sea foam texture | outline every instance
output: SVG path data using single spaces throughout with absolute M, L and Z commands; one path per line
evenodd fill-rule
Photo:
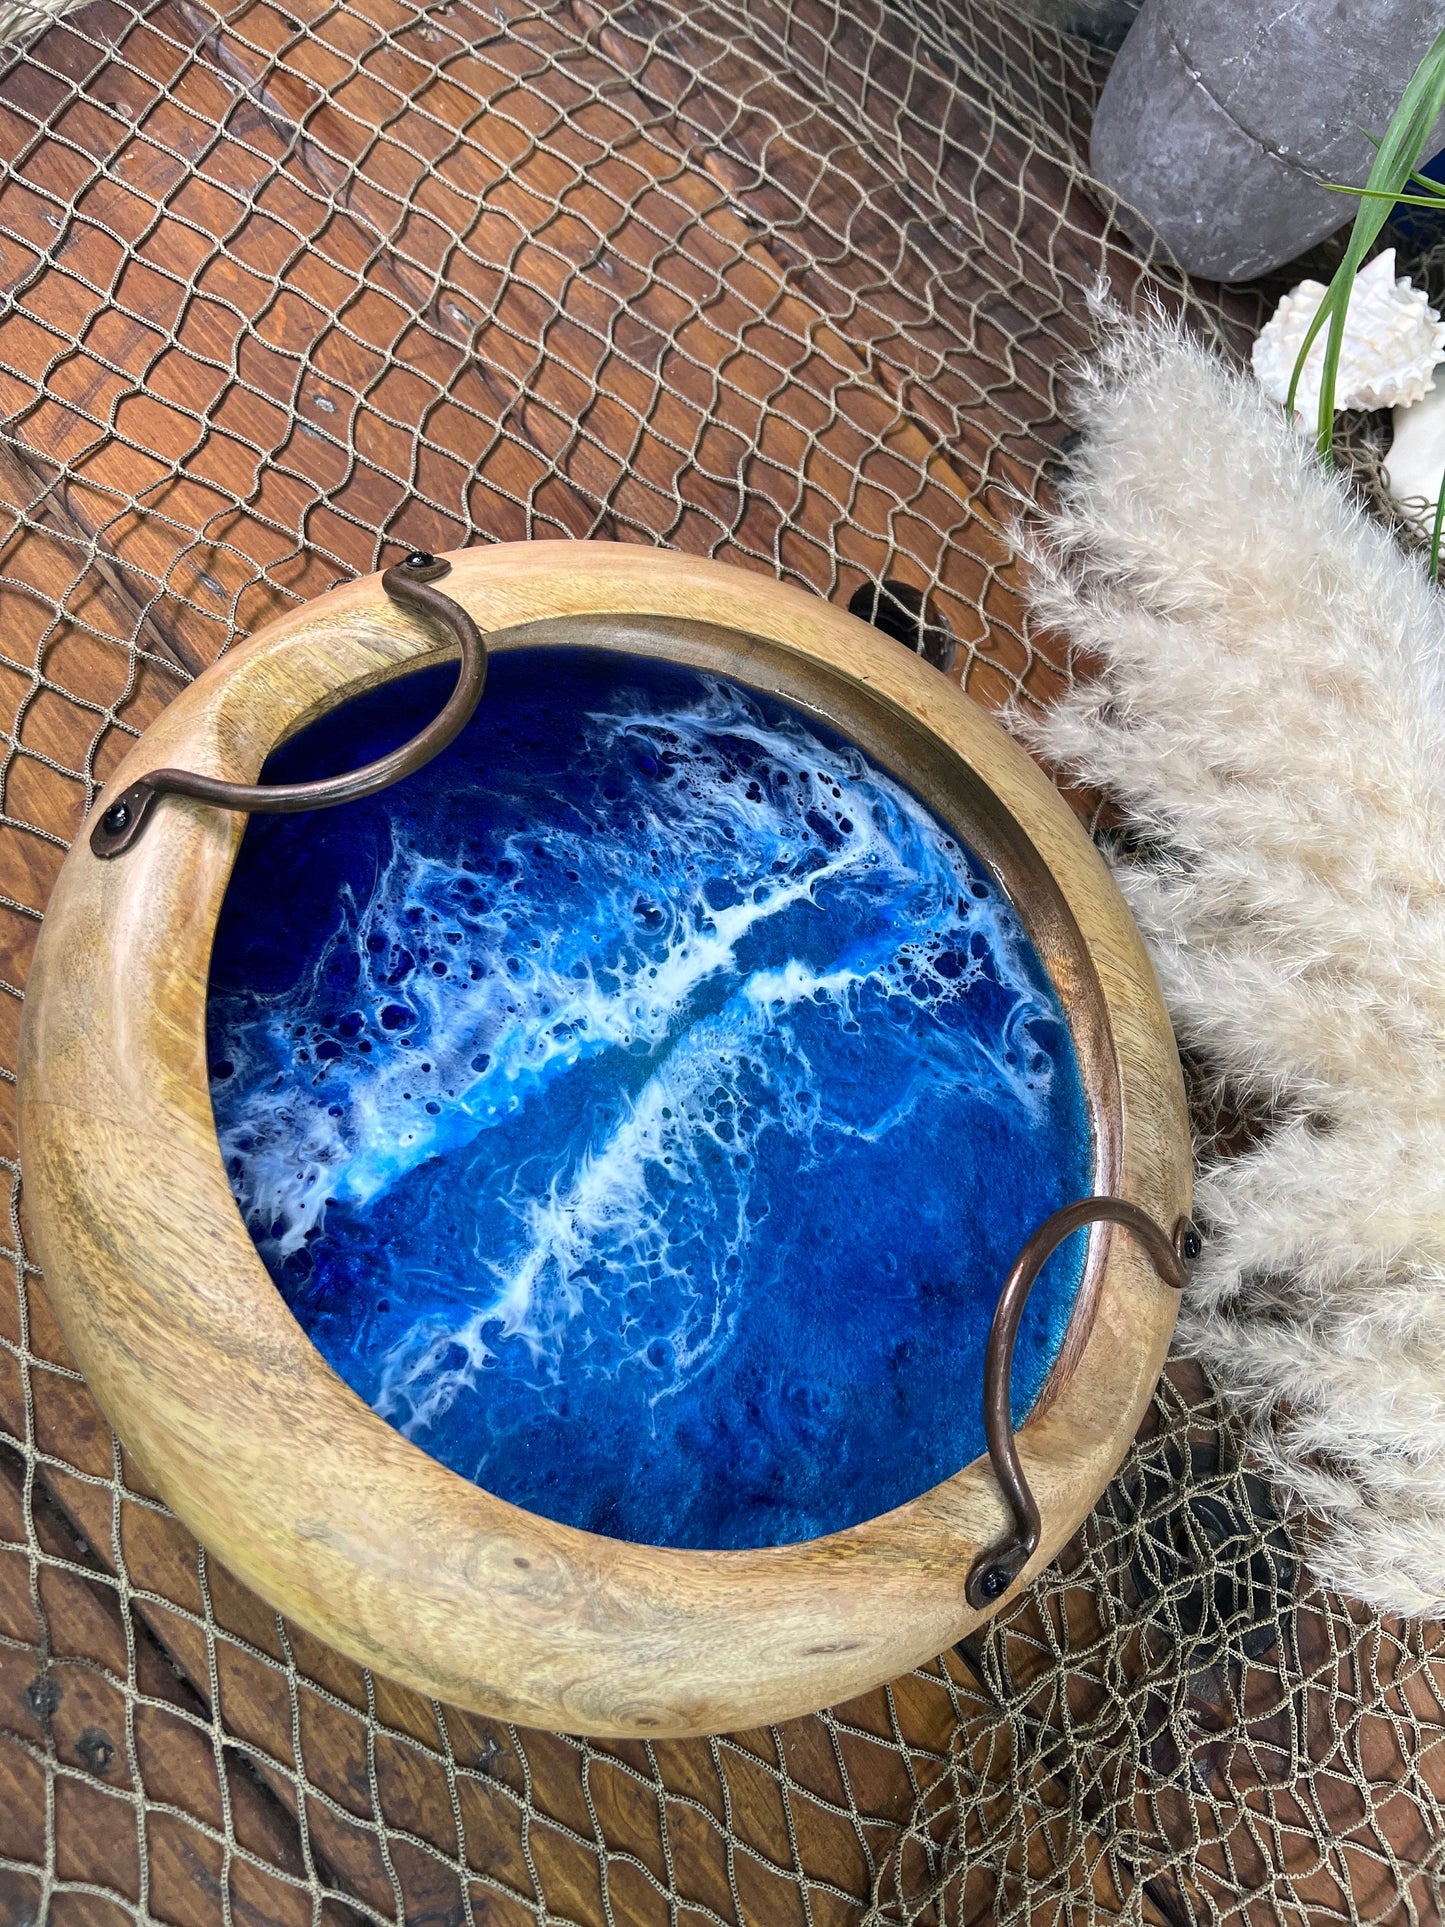
M 369 891 L 345 893 L 334 929 L 284 994 L 218 996 L 212 1020 L 227 1073 L 215 1085 L 219 1134 L 242 1211 L 274 1271 L 325 1315 L 328 1232 L 340 1219 L 352 1251 L 404 1196 L 406 1219 L 437 1231 L 426 1288 L 410 1287 L 371 1331 L 360 1387 L 382 1414 L 452 1463 L 447 1430 L 462 1412 L 462 1468 L 502 1488 L 518 1425 L 545 1456 L 516 1399 L 569 1415 L 579 1384 L 631 1382 L 628 1424 L 658 1430 L 657 1409 L 719 1366 L 745 1301 L 798 1259 L 793 1191 L 865 1166 L 869 1147 L 927 1141 L 928 1115 L 961 1089 L 1011 1121 L 1015 1136 L 1049 1132 L 1062 1033 L 1052 992 L 1012 908 L 968 854 L 910 794 L 853 749 L 726 685 L 693 683 L 694 700 L 665 708 L 637 693 L 577 716 L 580 745 L 552 786 L 550 820 L 495 826 L 484 847 L 451 847 L 431 823 L 392 822 Z M 464 1274 L 442 1256 L 459 1231 L 470 1247 Z M 1069 1052 L 1063 1109 L 1075 1103 Z

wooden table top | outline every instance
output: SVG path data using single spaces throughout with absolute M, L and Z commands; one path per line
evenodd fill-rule
M 747 6 L 457 0 L 435 7 L 247 0 L 219 15 L 190 0 L 134 9 L 99 0 L 0 71 L 0 506 L 4 511 L 0 868 L 0 1147 L 16 1180 L 11 1288 L 0 1289 L 0 1923 L 405 1921 L 821 1927 L 858 1920 L 877 1881 L 883 1919 L 915 1919 L 896 1882 L 928 1886 L 930 1821 L 888 1862 L 921 1794 L 936 1786 L 941 1840 L 960 1785 L 977 1784 L 975 1858 L 947 1917 L 983 1921 L 1013 1906 L 1006 1820 L 1029 1788 L 1042 1815 L 1029 1853 L 1063 1860 L 1049 1892 L 1091 1896 L 1094 1911 L 1177 1923 L 1204 1904 L 1247 1912 L 1285 1869 L 1324 1912 L 1429 1918 L 1439 1667 L 1421 1632 L 1371 1633 L 1385 1675 L 1367 1686 L 1338 1647 L 1339 1601 L 1316 1611 L 1311 1680 L 1394 1716 L 1343 1743 L 1327 1852 L 1290 1764 L 1208 1678 L 1192 1683 L 1200 1797 L 1139 1819 L 1130 1856 L 1050 1761 L 1047 1731 L 1092 1719 L 1129 1683 L 1104 1660 L 1129 1654 L 1086 1570 L 1004 1630 L 1015 1688 L 1048 1684 L 1075 1646 L 1104 1681 L 1004 1727 L 988 1707 L 1000 1647 L 952 1658 L 833 1712 L 723 1739 L 605 1745 L 502 1727 L 408 1695 L 280 1622 L 196 1547 L 125 1460 L 69 1358 L 20 1235 L 11 1084 L 20 995 L 51 882 L 100 782 L 194 670 L 283 610 L 404 551 L 502 539 L 642 541 L 725 558 L 843 603 L 869 579 L 923 588 L 961 642 L 955 674 L 980 702 L 1047 701 L 1070 668 L 1024 621 L 1019 565 L 1001 528 L 1063 435 L 1064 366 L 1089 340 L 1086 288 L 1101 267 L 1127 295 L 1140 267 L 1069 171 L 1097 69 L 1047 34 L 1015 45 L 988 8 L 963 4 L 957 60 L 869 1 Z M 1245 296 L 1195 306 L 1238 341 L 1258 306 Z M 992 73 L 1012 119 L 956 66 Z M 1050 121 L 1053 145 L 1019 131 L 1026 112 Z M 1401 1708 L 1430 1743 L 1400 1751 Z

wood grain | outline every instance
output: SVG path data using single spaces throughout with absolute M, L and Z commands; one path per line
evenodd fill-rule
M 54 262 L 13 250 L 14 315 L 0 322 L 0 396 L 27 448 L 83 471 L 84 508 L 178 642 L 208 660 L 234 621 L 254 628 L 295 593 L 315 593 L 341 568 L 369 567 L 378 533 L 438 548 L 482 530 L 499 535 L 630 535 L 781 572 L 838 600 L 880 573 L 936 586 L 939 609 L 969 646 L 963 668 L 985 698 L 1057 687 L 1053 670 L 1025 634 L 1015 559 L 977 500 L 988 421 L 1046 415 L 1034 375 L 1080 342 L 1076 324 L 1011 340 L 1000 315 L 940 362 L 940 343 L 984 289 L 950 281 L 936 246 L 894 265 L 948 298 L 926 327 L 884 313 L 891 297 L 870 260 L 867 283 L 811 274 L 793 242 L 798 194 L 826 214 L 815 179 L 761 209 L 780 229 L 762 232 L 750 197 L 698 164 L 698 128 L 620 83 L 611 29 L 598 45 L 513 3 L 500 11 L 529 37 L 500 38 L 494 11 L 459 3 L 432 27 L 375 6 L 386 40 L 361 49 L 351 17 L 254 1 L 232 10 L 223 35 L 182 5 L 156 17 L 170 32 L 131 36 L 126 53 L 143 71 L 106 76 L 144 140 L 134 139 L 96 99 L 68 115 L 81 152 L 66 159 L 75 212 Z M 881 255 L 902 204 L 874 163 L 848 188 Z M 217 69 L 245 96 L 181 187 L 173 153 L 215 109 Z M 136 250 L 97 327 L 87 327 L 81 290 L 115 283 L 118 242 Z M 203 235 L 224 236 L 192 301 L 184 282 Z M 15 182 L 13 229 L 34 236 L 42 215 Z M 264 207 L 242 212 L 236 192 L 268 165 Z M 541 105 L 557 118 L 542 148 L 527 131 Z M 16 103 L 33 109 L 39 79 L 14 76 Z M 1038 250 L 1050 245 L 1056 217 L 1040 198 Z M 924 405 L 936 388 L 949 397 L 941 417 Z M 188 31 L 206 58 L 183 58 Z M 234 351 L 241 380 L 220 373 Z
M 140 1854 L 147 1854 L 150 1904 L 157 1916 L 182 1927 L 209 1927 L 221 1888 L 228 1885 L 235 1918 L 250 1927 L 303 1927 L 314 1918 L 301 1854 L 286 1809 L 240 1768 L 237 1756 L 219 1757 L 201 1728 L 204 1704 L 176 1673 L 145 1626 L 127 1626 L 118 1591 L 85 1541 L 42 1490 L 27 1503 L 20 1454 L 0 1448 L 0 1541 L 24 1542 L 27 1510 L 47 1562 L 40 1570 L 35 1603 L 25 1602 L 25 1585 L 5 1587 L 0 1625 L 0 1854 L 20 1858 L 20 1841 L 51 1762 L 56 1779 L 56 1865 L 63 1878 L 98 1881 L 134 1893 Z M 148 1820 L 134 1802 L 140 1791 L 164 1808 Z M 226 1855 L 224 1842 L 228 1821 L 240 1855 Z M 0 1871 L 0 1920 L 5 1920 L 6 1876 Z M 2 1555 L 13 1570 L 21 1555 Z
M 991 1477 L 981 1463 L 886 1517 L 805 1546 L 717 1554 L 668 1551 L 595 1538 L 521 1513 L 449 1473 L 377 1419 L 325 1366 L 284 1307 L 241 1224 L 224 1175 L 210 1113 L 202 1034 L 210 937 L 241 827 L 223 815 L 176 802 L 123 860 L 101 865 L 79 844 L 58 881 L 33 968 L 21 1058 L 21 1125 L 31 1224 L 66 1336 L 114 1421 L 161 1494 L 226 1564 L 299 1622 L 385 1674 L 465 1708 L 581 1732 L 687 1733 L 741 1727 L 840 1699 L 929 1658 L 977 1622 L 962 1600 L 962 1573 L 1003 1522 Z M 600 619 L 708 625 L 733 637 L 743 680 L 766 680 L 766 653 L 829 664 L 909 717 L 983 779 L 1031 839 L 1082 932 L 1108 1011 L 1123 1094 L 1119 1189 L 1167 1225 L 1188 1205 L 1188 1152 L 1175 1047 L 1138 937 L 1101 862 L 1048 782 L 985 716 L 926 666 L 834 609 L 754 575 L 629 547 L 526 545 L 458 555 L 447 588 L 505 648 L 560 620 Z M 255 637 L 172 705 L 116 774 L 116 786 L 165 761 L 246 780 L 275 741 L 345 695 L 440 654 L 437 640 L 391 609 L 373 579 L 344 589 Z M 1023 1457 L 1046 1521 L 1036 1570 L 1074 1529 L 1126 1449 L 1157 1376 L 1176 1303 L 1133 1250 L 1113 1242 L 1073 1377 L 1023 1431 Z

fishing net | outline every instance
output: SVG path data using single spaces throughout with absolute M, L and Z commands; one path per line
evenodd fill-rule
M 1247 345 L 1265 294 L 1196 288 L 1129 245 L 1082 163 L 1106 56 L 980 0 L 556 0 L 305 0 L 97 2 L 0 55 L 0 506 L 3 516 L 0 1078 L 10 1099 L 27 960 L 62 853 L 123 749 L 195 671 L 272 616 L 413 546 L 583 538 L 666 544 L 781 576 L 833 600 L 922 611 L 923 645 L 983 703 L 1049 701 L 1073 667 L 1026 623 L 1006 521 L 1067 453 L 1066 363 L 1089 339 L 1087 292 L 1102 272 L 1126 302 L 1157 296 L 1228 350 Z M 1307 1585 L 1296 1544 L 1193 1367 L 1173 1366 L 1131 1460 L 1059 1566 L 968 1648 L 832 1713 L 710 1741 L 607 1745 L 507 1728 L 416 1699 L 279 1621 L 200 1552 L 122 1454 L 69 1358 L 25 1249 L 11 1102 L 2 1107 L 14 1292 L 0 1292 L 0 1923 L 549 1922 L 777 1927 L 1071 1918 L 1433 1920 L 1440 1914 L 1445 1656 L 1438 1628 L 1384 1622 Z

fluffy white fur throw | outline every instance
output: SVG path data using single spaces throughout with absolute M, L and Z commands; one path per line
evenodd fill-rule
M 1040 615 L 1100 661 L 1041 723 L 1023 724 L 1037 749 L 1119 801 L 1131 836 L 1114 854 L 1116 873 L 1147 938 L 1182 1044 L 1206 1064 L 1224 1094 L 1269 1111 L 1270 1124 L 1252 1146 L 1230 1159 L 1203 1147 L 1197 1208 L 1209 1239 L 1186 1300 L 1180 1344 L 1207 1362 L 1250 1426 L 1269 1473 L 1318 1523 L 1309 1557 L 1319 1577 L 1384 1609 L 1445 1611 L 1445 598 L 1325 471 L 1254 384 L 1162 322 L 1142 326 L 1113 317 L 1077 400 L 1085 439 L 1059 510 L 1030 541 Z

